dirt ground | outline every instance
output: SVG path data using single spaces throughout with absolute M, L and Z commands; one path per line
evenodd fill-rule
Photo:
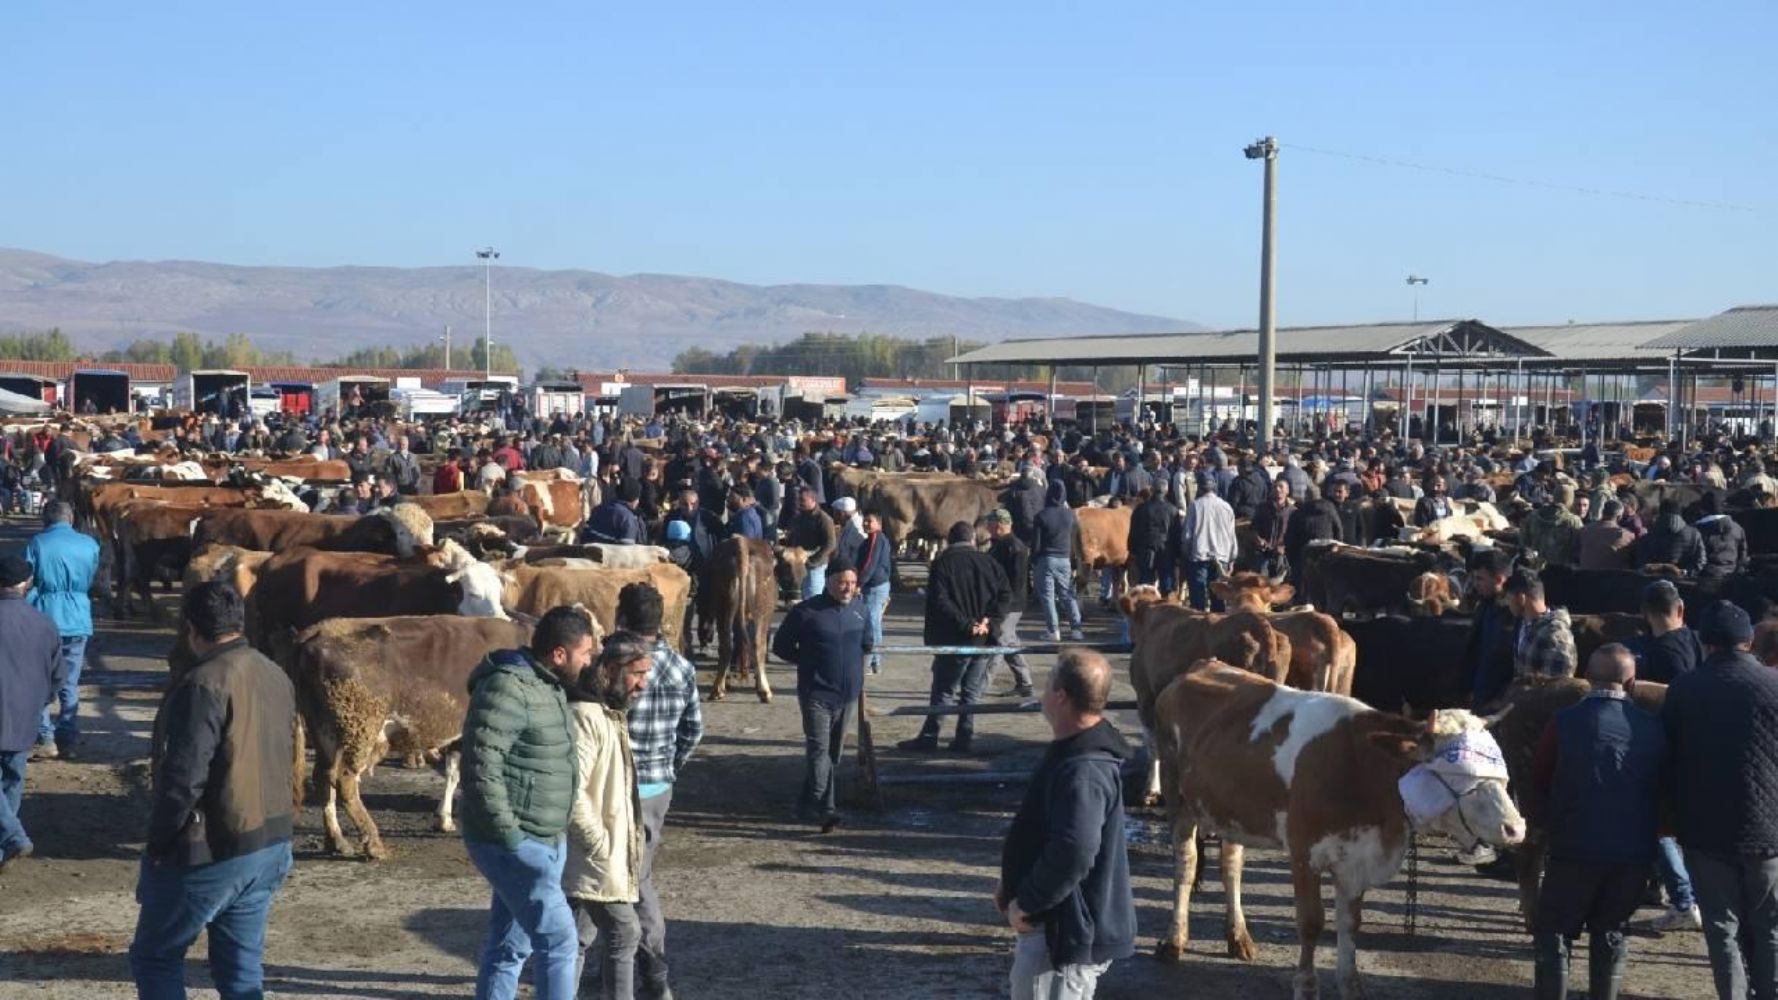
M 1021 792 L 1018 780 L 952 785 L 911 779 L 967 772 L 1026 772 L 1034 764 L 1048 732 L 1037 715 L 983 717 L 974 757 L 913 759 L 892 747 L 917 729 L 916 720 L 882 714 L 926 699 L 927 660 L 895 655 L 869 684 L 886 785 L 883 812 L 858 802 L 850 757 L 844 769 L 850 822 L 825 837 L 789 820 L 801 773 L 801 742 L 788 668 L 774 664 L 783 695 L 767 707 L 744 688 L 706 709 L 707 736 L 678 783 L 658 869 L 677 996 L 684 998 L 888 998 L 1005 996 L 1011 935 L 991 906 L 1002 833 Z M 105 1000 L 134 996 L 125 955 L 135 916 L 132 891 L 144 817 L 143 766 L 170 632 L 104 619 L 84 686 L 79 759 L 33 764 L 22 814 L 40 853 L 0 876 L 0 999 Z M 323 856 L 318 809 L 306 809 L 298 825 L 297 865 L 272 914 L 266 958 L 268 993 L 295 998 L 391 998 L 470 995 L 488 895 L 456 837 L 430 829 L 441 778 L 390 764 L 367 782 L 366 801 L 395 854 L 383 864 Z M 1516 998 L 1529 993 L 1529 948 L 1508 883 L 1488 881 L 1448 863 L 1449 845 L 1429 844 L 1421 853 L 1418 936 L 1403 934 L 1404 878 L 1369 899 L 1359 961 L 1370 996 L 1384 998 Z M 1287 874 L 1275 853 L 1250 851 L 1245 902 L 1261 958 L 1250 966 L 1222 957 L 1221 887 L 1212 871 L 1194 907 L 1190 955 L 1181 965 L 1161 965 L 1150 953 L 1165 924 L 1172 876 L 1160 817 L 1137 812 L 1130 821 L 1131 860 L 1142 933 L 1139 956 L 1114 965 L 1098 994 L 1107 999 L 1288 997 L 1296 949 Z M 1635 939 L 1626 997 L 1703 998 L 1712 995 L 1702 939 L 1694 933 Z M 888 642 L 918 641 L 920 597 L 906 593 L 891 605 Z M 211 996 L 200 941 L 187 974 L 195 996 Z M 1331 929 L 1321 950 L 1322 989 L 1333 996 Z M 0 530 L 0 549 L 18 545 L 26 526 L 14 520 Z M 1114 622 L 1102 612 L 1089 624 L 1094 638 L 1108 638 Z M 1117 720 L 1137 747 L 1134 716 Z M 1010 686 L 1001 672 L 990 689 Z

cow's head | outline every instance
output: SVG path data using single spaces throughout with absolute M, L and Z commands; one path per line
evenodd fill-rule
M 1138 621 L 1146 609 L 1155 605 L 1166 603 L 1166 599 L 1157 586 L 1150 584 L 1144 584 L 1128 588 L 1118 601 L 1119 608 L 1126 617 L 1133 622 Z
M 404 558 L 410 558 L 417 552 L 432 548 L 434 543 L 434 529 L 431 517 L 416 503 L 404 502 L 377 511 L 375 516 L 383 517 L 392 528 L 395 540 L 396 554 Z M 464 551 L 464 557 L 473 559 Z
M 1412 615 L 1418 617 L 1440 617 L 1457 604 L 1449 577 L 1441 573 L 1425 572 L 1412 579 L 1407 589 L 1407 602 Z
M 1287 604 L 1295 595 L 1294 588 L 1289 584 L 1278 582 L 1257 572 L 1241 571 L 1212 582 L 1211 591 L 1225 603 L 1230 611 L 1249 611 L 1262 614 L 1270 611 L 1274 606 Z
M 446 582 L 459 586 L 461 595 L 457 613 L 464 616 L 506 618 L 503 603 L 505 583 L 501 573 L 492 566 L 475 558 L 454 540 L 447 539 L 428 557 L 444 571 Z
M 807 570 L 806 566 L 808 551 L 794 545 L 787 545 L 777 549 L 774 567 L 774 573 L 780 589 L 799 593 Z
M 1462 709 L 1437 710 L 1427 719 L 1412 748 L 1404 748 L 1417 762 L 1401 780 L 1404 797 L 1415 783 L 1436 812 L 1428 817 L 1424 798 L 1416 827 L 1441 832 L 1470 848 L 1478 844 L 1511 845 L 1523 841 L 1528 825 L 1509 794 L 1507 770 L 1503 753 L 1488 729 L 1487 720 Z

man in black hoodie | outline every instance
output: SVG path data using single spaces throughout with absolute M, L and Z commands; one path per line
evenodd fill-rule
M 992 557 L 974 547 L 974 525 L 961 520 L 952 526 L 947 537 L 948 545 L 929 569 L 922 641 L 931 646 L 983 646 L 992 643 L 996 625 L 1012 604 L 1012 592 L 1005 574 Z M 993 660 L 991 655 L 940 654 L 933 659 L 930 704 L 936 706 L 958 703 L 967 709 L 979 701 Z M 899 749 L 918 752 L 936 751 L 943 717 L 930 715 L 916 738 L 899 742 Z M 970 753 L 975 717 L 968 711 L 957 716 L 956 736 L 949 749 L 956 753 Z
M 1698 504 L 1699 520 L 1694 524 L 1702 544 L 1704 555 L 1703 565 L 1698 574 L 1700 579 L 1722 578 L 1745 572 L 1749 561 L 1747 538 L 1744 529 L 1729 515 L 1722 513 L 1719 491 L 1705 492 Z
M 1134 954 L 1136 924 L 1124 831 L 1121 771 L 1125 741 L 1103 714 L 1111 686 L 1111 667 L 1100 654 L 1072 648 L 1061 655 L 1043 694 L 1042 711 L 1055 736 L 1031 780 L 1005 841 L 995 903 L 1018 936 L 1011 975 L 1012 1000 L 1044 998 L 1090 999 L 1110 962 Z

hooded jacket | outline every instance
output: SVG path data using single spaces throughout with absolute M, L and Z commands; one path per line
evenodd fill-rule
M 596 701 L 576 701 L 572 706 L 575 741 L 576 789 L 567 827 L 568 843 L 562 881 L 565 894 L 571 898 L 604 902 L 637 902 L 643 851 L 636 774 L 624 713 Z
M 928 589 L 923 628 L 923 641 L 930 645 L 970 644 L 987 640 L 971 633 L 971 625 L 984 618 L 990 619 L 990 632 L 1011 607 L 1012 595 L 1007 577 L 990 555 L 965 542 L 950 544 L 936 559 L 929 570 Z
M 1043 932 L 1053 966 L 1106 963 L 1134 953 L 1136 922 L 1125 840 L 1121 772 L 1125 752 L 1123 736 L 1107 720 L 1094 727 L 1050 744 L 1030 783 L 1002 847 L 1001 882 L 1005 892 Z
M 492 651 L 472 673 L 468 683 L 471 699 L 464 725 L 462 750 L 463 830 L 465 838 L 515 849 L 526 836 L 551 843 L 566 830 L 575 792 L 576 768 L 573 723 L 563 688 L 547 667 L 537 663 L 526 649 Z
M 1700 533 L 1676 514 L 1656 516 L 1647 534 L 1638 541 L 1636 561 L 1639 567 L 1657 563 L 1674 565 L 1687 575 L 1696 575 L 1705 565 L 1705 550 Z
M 1704 555 L 1703 564 L 1697 575 L 1701 578 L 1719 578 L 1745 572 L 1748 564 L 1748 548 L 1745 530 L 1727 514 L 1713 514 L 1700 519 L 1695 527 L 1700 539 Z
M 1060 480 L 1052 479 L 1048 487 L 1045 506 L 1034 520 L 1031 553 L 1033 558 L 1055 557 L 1072 558 L 1077 522 L 1076 516 L 1067 503 L 1066 488 Z
M 1578 517 L 1565 508 L 1554 504 L 1547 504 L 1534 510 L 1521 525 L 1521 537 L 1524 547 L 1539 552 L 1547 565 L 1574 565 L 1578 559 L 1579 533 L 1583 527 Z

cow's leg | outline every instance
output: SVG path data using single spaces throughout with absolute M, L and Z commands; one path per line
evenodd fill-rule
M 1358 975 L 1356 960 L 1356 938 L 1360 928 L 1364 893 L 1362 889 L 1349 890 L 1342 879 L 1335 877 L 1335 891 L 1337 950 L 1336 981 L 1342 1000 L 1360 1000 L 1364 994 Z
M 1220 845 L 1221 866 L 1225 897 L 1225 936 L 1228 956 L 1245 961 L 1255 961 L 1256 949 L 1246 924 L 1242 902 L 1242 881 L 1244 862 L 1244 847 L 1225 836 Z
M 1164 801 L 1159 751 L 1153 733 L 1145 723 L 1142 727 L 1144 745 L 1149 755 L 1147 785 L 1143 803 L 1146 807 L 1159 807 Z
M 1184 956 L 1189 939 L 1189 907 L 1199 861 L 1197 839 L 1197 824 L 1194 819 L 1183 816 L 1185 810 L 1181 807 L 1172 825 L 1172 835 L 1175 866 L 1175 890 L 1172 917 L 1168 933 L 1157 945 L 1156 957 L 1165 962 L 1177 962 Z
M 1544 846 L 1541 842 L 1535 843 L 1528 839 L 1513 852 L 1516 858 L 1519 892 L 1519 907 L 1528 932 L 1532 930 L 1532 924 L 1540 890 L 1545 858 Z
M 370 860 L 382 860 L 388 857 L 388 852 L 382 841 L 377 827 L 364 805 L 360 796 L 360 772 L 349 767 L 342 768 L 339 784 L 339 793 L 344 800 L 345 808 L 361 835 L 364 853 Z
M 766 655 L 766 639 L 768 628 L 766 621 L 755 621 L 746 626 L 752 631 L 746 645 L 748 657 L 754 671 L 757 696 L 762 703 L 770 703 L 773 695 L 767 674 Z
M 1299 961 L 1293 984 L 1293 1000 L 1314 1000 L 1318 995 L 1315 955 L 1319 937 L 1323 930 L 1325 915 L 1321 895 L 1321 880 L 1319 874 L 1311 868 L 1306 857 L 1292 859 L 1292 877 L 1299 943 Z
M 456 828 L 453 816 L 454 799 L 460 782 L 460 774 L 461 752 L 456 750 L 447 751 L 443 759 L 445 786 L 437 812 L 437 828 L 443 832 L 454 832 Z
M 734 638 L 732 626 L 725 623 L 718 634 L 718 653 L 714 679 L 707 700 L 720 701 L 726 697 L 728 677 L 734 653 Z
M 337 799 L 340 765 L 337 734 L 324 724 L 314 727 L 316 761 L 313 780 L 323 792 L 322 816 L 330 853 L 346 855 L 351 853 L 339 821 Z

